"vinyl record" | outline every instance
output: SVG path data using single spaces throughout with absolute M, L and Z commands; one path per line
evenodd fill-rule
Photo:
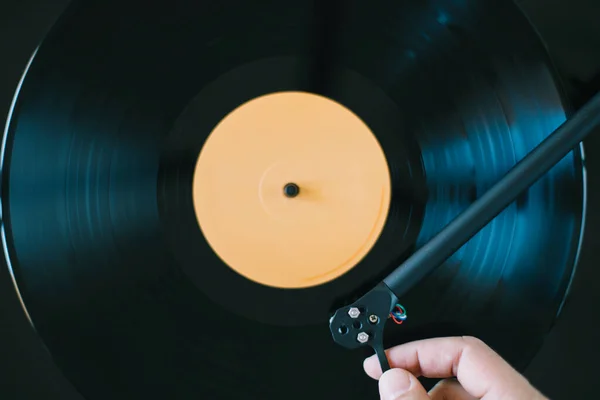
M 362 370 L 363 351 L 347 351 L 334 343 L 327 328 L 331 311 L 371 288 L 480 195 L 569 115 L 542 43 L 512 1 L 213 1 L 75 0 L 38 48 L 19 88 L 8 122 L 2 149 L 2 235 L 5 258 L 32 324 L 64 373 L 86 399 L 377 399 L 377 386 Z M 585 207 L 585 179 L 581 149 L 569 155 L 402 301 L 408 312 L 408 321 L 385 332 L 388 346 L 419 338 L 447 335 L 477 335 L 520 369 L 529 362 L 561 309 L 577 261 Z

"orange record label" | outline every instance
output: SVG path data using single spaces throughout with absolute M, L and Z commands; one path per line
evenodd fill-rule
M 200 228 L 210 246 L 226 265 L 248 279 L 264 285 L 280 288 L 304 288 L 319 285 L 337 278 L 350 270 L 368 253 L 379 237 L 386 221 L 391 199 L 391 178 L 385 155 L 379 143 L 366 124 L 356 115 L 339 103 L 318 95 L 299 92 L 281 92 L 258 97 L 240 106 L 225 117 L 210 134 L 199 155 L 193 181 L 194 206 Z

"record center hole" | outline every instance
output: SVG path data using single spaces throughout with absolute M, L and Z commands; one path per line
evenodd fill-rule
M 340 326 L 339 331 L 340 334 L 344 335 L 348 333 L 348 329 L 345 325 L 341 325 L 343 326 Z
M 287 183 L 284 187 L 284 193 L 286 197 L 291 198 L 298 196 L 300 189 L 298 185 L 294 183 Z
M 356 321 L 353 323 L 353 327 L 356 329 L 361 329 L 362 327 L 362 323 L 360 321 Z

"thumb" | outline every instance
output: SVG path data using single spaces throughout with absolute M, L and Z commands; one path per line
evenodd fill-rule
M 414 375 L 402 369 L 392 369 L 385 372 L 379 379 L 379 391 L 382 400 L 426 400 L 430 399 L 425 389 Z

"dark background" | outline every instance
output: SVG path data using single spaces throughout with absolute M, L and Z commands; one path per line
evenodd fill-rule
M 527 377 L 548 396 L 558 399 L 595 397 L 596 357 L 600 357 L 600 328 L 594 307 L 600 306 L 600 292 L 597 282 L 600 275 L 596 253 L 600 253 L 600 235 L 596 234 L 600 223 L 600 214 L 594 205 L 600 204 L 600 131 L 586 141 L 589 194 L 585 239 L 581 259 L 571 295 L 562 314 L 537 357 L 527 370 Z M 600 0 L 521 0 L 520 3 L 544 39 L 570 93 L 579 103 L 600 89 L 600 25 L 597 21 L 600 16 Z M 56 368 L 41 342 L 35 335 L 22 312 L 7 270 L 0 267 L 0 398 L 4 400 L 21 399 L 29 400 L 46 399 L 76 400 L 81 398 Z M 4 117 L 8 111 L 16 85 L 33 50 L 70 0 L 0 0 L 0 116 L 0 128 L 4 126 Z M 508 20 L 505 28 L 511 29 Z

